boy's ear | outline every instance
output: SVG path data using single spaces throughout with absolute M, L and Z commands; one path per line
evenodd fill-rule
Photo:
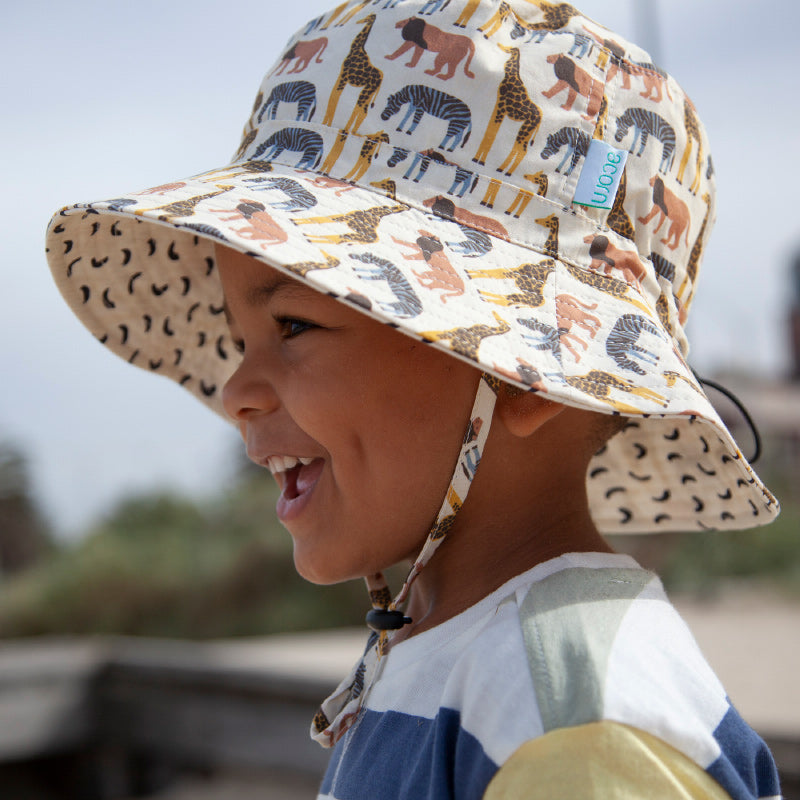
M 515 391 L 513 387 L 503 388 L 498 393 L 495 409 L 498 418 L 511 434 L 521 438 L 530 436 L 544 424 L 552 419 L 565 410 L 566 406 L 560 403 L 548 399 L 540 393 L 519 390 Z

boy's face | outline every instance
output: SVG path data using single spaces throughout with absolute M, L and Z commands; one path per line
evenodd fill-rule
M 329 583 L 366 575 L 416 556 L 445 497 L 479 380 L 478 370 L 436 349 L 416 341 L 267 266 L 227 248 L 217 247 L 217 258 L 232 338 L 243 354 L 242 363 L 226 385 L 223 396 L 225 411 L 237 422 L 250 459 L 272 471 L 282 491 L 277 506 L 278 516 L 293 537 L 296 569 L 313 582 Z

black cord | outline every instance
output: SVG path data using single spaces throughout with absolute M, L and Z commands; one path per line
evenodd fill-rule
M 752 457 L 748 459 L 750 464 L 756 463 L 760 457 L 762 452 L 762 445 L 760 433 L 754 421 L 742 401 L 731 391 L 717 382 L 703 378 L 693 369 L 691 370 L 699 383 L 711 387 L 725 396 L 733 403 L 742 415 L 751 430 L 754 441 L 755 451 Z

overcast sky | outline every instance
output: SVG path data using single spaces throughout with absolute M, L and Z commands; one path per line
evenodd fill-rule
M 212 2 L 208 0 L 71 0 L 28 0 L 4 5 L 0 41 L 0 155 L 4 190 L 0 195 L 2 307 L 0 318 L 0 440 L 11 440 L 29 456 L 36 495 L 61 535 L 73 535 L 125 494 L 160 487 L 206 493 L 229 476 L 237 442 L 229 427 L 169 382 L 136 371 L 103 349 L 74 319 L 51 282 L 43 250 L 44 229 L 51 215 L 65 204 L 111 197 L 226 164 L 233 153 L 262 76 L 289 36 L 307 20 L 332 6 L 330 0 Z M 800 184 L 796 39 L 800 21 L 800 5 L 790 0 L 766 0 L 756 6 L 744 0 L 666 0 L 657 5 L 658 35 L 641 30 L 645 0 L 593 0 L 576 4 L 588 15 L 659 53 L 661 63 L 687 88 L 709 130 L 720 195 L 718 222 L 706 254 L 699 293 L 693 307 L 691 362 L 703 372 L 735 367 L 757 375 L 776 376 L 787 370 L 788 261 L 800 244 L 800 225 L 793 193 Z

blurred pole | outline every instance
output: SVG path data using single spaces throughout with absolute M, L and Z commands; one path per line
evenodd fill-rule
M 654 63 L 658 66 L 664 66 L 661 38 L 661 30 L 658 19 L 656 0 L 631 0 L 633 9 L 637 42 L 650 53 Z

